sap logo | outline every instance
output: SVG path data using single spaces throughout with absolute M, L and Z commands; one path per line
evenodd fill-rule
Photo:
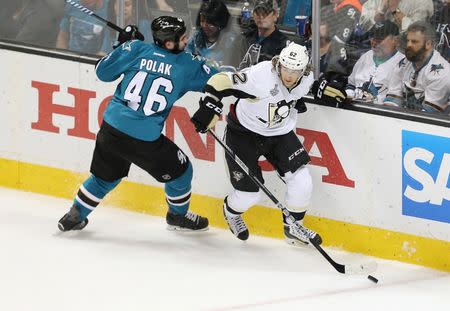
M 450 223 L 450 189 L 449 185 L 450 165 L 450 138 L 431 135 L 407 131 L 402 131 L 402 151 L 403 161 L 402 184 L 402 211 L 404 215 L 412 216 Z
M 442 205 L 444 199 L 450 200 L 450 190 L 447 186 L 447 182 L 450 170 L 450 154 L 444 154 L 441 162 L 439 168 L 436 180 L 424 170 L 419 167 L 416 163 L 416 161 L 424 161 L 426 164 L 431 165 L 434 158 L 435 157 L 433 153 L 425 149 L 419 148 L 410 148 L 404 156 L 404 168 L 408 174 L 411 177 L 422 185 L 422 189 L 415 189 L 409 185 L 407 185 L 404 195 L 413 201 L 421 203 L 429 202 L 435 205 Z

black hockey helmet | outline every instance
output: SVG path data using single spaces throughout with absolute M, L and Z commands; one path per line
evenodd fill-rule
M 185 23 L 183 19 L 170 16 L 161 16 L 154 19 L 151 25 L 151 28 L 155 44 L 161 47 L 165 48 L 165 42 L 169 41 L 173 41 L 178 47 L 178 43 L 181 37 L 186 31 L 186 27 Z
M 196 22 L 196 26 L 199 27 L 200 25 L 200 16 L 204 17 L 204 18 L 208 23 L 217 27 L 221 30 L 227 27 L 230 16 L 230 14 L 225 3 L 221 0 L 210 0 L 208 1 L 204 1 L 201 6 L 198 14 Z

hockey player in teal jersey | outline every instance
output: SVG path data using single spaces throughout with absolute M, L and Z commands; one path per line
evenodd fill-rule
M 187 41 L 186 27 L 182 19 L 162 15 L 152 22 L 152 31 L 155 44 L 144 44 L 142 35 L 135 26 L 128 26 L 119 35 L 117 47 L 109 54 L 102 58 L 96 65 L 96 74 L 100 80 L 108 82 L 116 80 L 123 75 L 122 81 L 118 84 L 115 93 L 103 115 L 103 122 L 97 135 L 95 148 L 90 169 L 91 175 L 80 187 L 69 212 L 60 219 L 58 226 L 61 231 L 82 230 L 88 223 L 88 216 L 106 195 L 120 183 L 121 179 L 127 176 L 132 163 L 146 171 L 157 180 L 165 184 L 165 191 L 168 208 L 166 219 L 169 230 L 206 230 L 208 226 L 208 219 L 188 211 L 189 207 L 193 169 L 189 159 L 177 145 L 161 133 L 166 119 L 175 101 L 189 91 L 201 91 L 210 77 L 218 71 L 205 65 L 204 61 L 184 51 Z

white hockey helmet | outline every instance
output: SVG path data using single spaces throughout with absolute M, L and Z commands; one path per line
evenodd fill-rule
M 309 62 L 309 57 L 307 49 L 303 46 L 292 42 L 287 46 L 280 52 L 279 59 L 279 64 L 286 68 L 286 69 L 303 72 L 306 68 Z

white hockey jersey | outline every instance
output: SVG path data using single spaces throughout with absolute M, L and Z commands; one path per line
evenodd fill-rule
M 237 73 L 227 73 L 233 84 L 233 89 L 239 90 L 257 97 L 256 99 L 240 99 L 236 107 L 236 115 L 240 123 L 246 128 L 254 132 L 264 136 L 274 136 L 286 134 L 291 131 L 296 127 L 297 117 L 297 111 L 294 107 L 297 101 L 308 93 L 314 80 L 313 73 L 302 77 L 298 85 L 289 91 L 283 84 L 277 73 L 273 68 L 271 61 L 264 61 L 245 69 Z
M 383 104 L 384 97 L 386 96 L 393 70 L 404 56 L 401 52 L 397 52 L 390 58 L 383 63 L 377 66 L 373 58 L 373 51 L 371 50 L 362 55 L 355 65 L 348 79 L 348 83 L 346 90 L 348 96 L 356 100 L 360 100 L 376 104 Z
M 427 106 L 431 106 L 432 110 L 443 111 L 449 106 L 450 94 L 450 65 L 435 49 L 430 59 L 419 69 L 415 68 L 414 64 L 409 61 L 405 58 L 397 65 L 393 73 L 393 76 L 390 82 L 387 96 L 384 101 L 385 104 L 410 107 L 415 107 L 419 109 L 423 107 L 428 111 Z M 404 98 L 405 103 L 397 101 L 396 97 Z M 393 97 L 388 96 L 393 94 Z

